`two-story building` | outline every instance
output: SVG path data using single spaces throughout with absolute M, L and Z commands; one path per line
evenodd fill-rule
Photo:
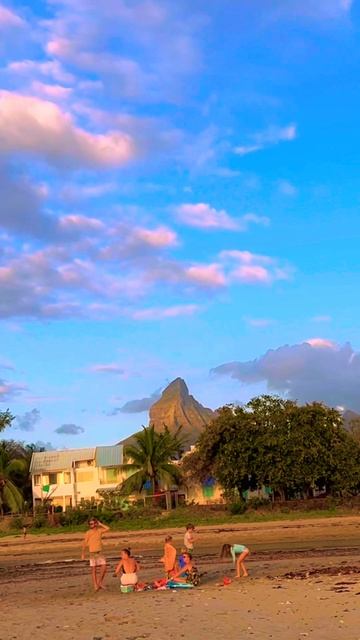
M 30 468 L 30 472 L 32 480 L 33 506 L 40 504 L 48 497 L 54 506 L 61 506 L 64 510 L 68 507 L 75 507 L 83 500 L 99 499 L 98 489 L 111 489 L 116 487 L 122 479 L 122 475 L 120 467 L 123 463 L 123 446 L 119 444 L 112 446 L 101 446 L 88 448 L 38 452 L 33 453 Z

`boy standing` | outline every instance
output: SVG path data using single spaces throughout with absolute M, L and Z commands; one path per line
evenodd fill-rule
M 163 562 L 166 575 L 167 578 L 170 578 L 176 570 L 176 549 L 172 543 L 172 536 L 166 536 L 165 540 L 164 549 L 164 555 L 161 559 L 161 562 Z
M 187 553 L 193 554 L 194 546 L 194 538 L 193 534 L 195 529 L 195 527 L 193 524 L 189 523 L 186 527 L 186 531 L 184 537 L 184 546 Z
M 89 521 L 89 529 L 86 533 L 82 547 L 82 555 L 81 559 L 85 561 L 85 552 L 87 547 L 89 550 L 90 564 L 94 589 L 96 591 L 103 588 L 103 582 L 107 569 L 106 564 L 106 560 L 103 554 L 102 548 L 103 550 L 102 538 L 103 534 L 109 531 L 109 527 L 101 523 L 95 518 L 91 518 Z M 100 570 L 98 574 L 98 566 Z

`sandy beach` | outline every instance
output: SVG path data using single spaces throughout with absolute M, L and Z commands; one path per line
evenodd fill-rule
M 201 586 L 188 592 L 159 591 L 130 594 L 120 594 L 118 580 L 111 576 L 119 550 L 126 543 L 132 547 L 134 554 L 141 556 L 141 578 L 148 581 L 161 576 L 162 570 L 158 561 L 162 550 L 163 531 L 110 532 L 104 548 L 110 564 L 106 583 L 107 591 L 92 593 L 88 565 L 78 559 L 82 534 L 44 536 L 12 537 L 0 539 L 0 603 L 1 613 L 0 640 L 44 640 L 54 636 L 56 640 L 151 639 L 186 638 L 190 635 L 201 640 L 222 637 L 232 640 L 240 638 L 259 638 L 331 640 L 359 640 L 360 566 L 360 516 L 338 518 L 198 528 L 196 559 L 203 576 Z M 226 541 L 247 542 L 252 552 L 249 562 L 250 578 L 232 582 L 228 587 L 219 586 L 225 576 L 233 576 L 230 562 L 221 563 L 218 558 L 219 546 Z M 180 548 L 182 530 L 173 530 L 175 542 Z

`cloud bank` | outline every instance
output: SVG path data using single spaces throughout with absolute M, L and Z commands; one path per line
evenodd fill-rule
M 216 375 L 228 376 L 237 380 L 244 384 L 266 383 L 268 390 L 272 392 L 279 392 L 302 403 L 314 401 L 322 401 L 331 406 L 341 406 L 360 412 L 360 353 L 354 351 L 349 343 L 340 346 L 327 339 L 315 338 L 299 344 L 282 346 L 275 350 L 270 350 L 258 358 L 250 361 L 236 361 L 223 364 L 214 368 L 211 372 Z

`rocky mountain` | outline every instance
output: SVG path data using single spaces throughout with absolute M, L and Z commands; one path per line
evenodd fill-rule
M 203 406 L 191 395 L 185 382 L 182 378 L 177 378 L 169 384 L 163 392 L 161 398 L 151 406 L 149 414 L 149 424 L 153 424 L 156 430 L 162 430 L 165 424 L 172 431 L 181 425 L 183 429 L 183 434 L 187 441 L 188 445 L 194 444 L 206 425 L 215 417 L 215 413 L 210 409 Z
M 187 448 L 194 444 L 207 424 L 215 417 L 216 413 L 210 409 L 203 406 L 190 394 L 184 379 L 177 378 L 169 384 L 163 392 L 159 400 L 152 405 L 149 412 L 149 424 L 154 425 L 157 431 L 163 430 L 165 425 L 172 431 L 182 426 L 182 432 L 185 440 L 185 444 Z M 119 442 L 124 446 L 126 446 L 134 443 L 134 434 Z

